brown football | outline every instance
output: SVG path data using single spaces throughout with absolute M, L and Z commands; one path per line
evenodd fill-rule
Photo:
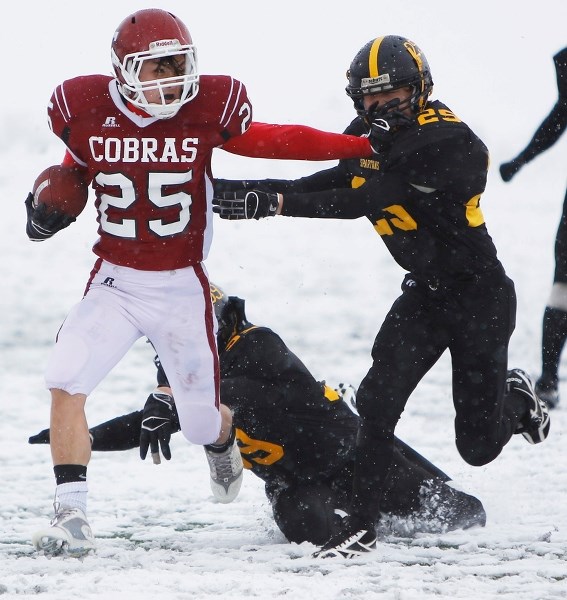
M 81 213 L 86 204 L 88 196 L 88 185 L 84 179 L 84 175 L 78 168 L 54 165 L 45 169 L 36 179 L 32 189 L 34 206 L 41 204 L 68 215 L 76 217 Z

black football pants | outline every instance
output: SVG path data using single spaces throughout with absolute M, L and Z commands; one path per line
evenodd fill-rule
M 425 282 L 408 275 L 402 285 L 402 295 L 395 301 L 377 335 L 372 351 L 373 364 L 360 385 L 357 396 L 357 408 L 362 418 L 357 441 L 352 513 L 367 521 L 377 519 L 376 503 L 371 500 L 380 496 L 392 461 L 394 430 L 409 397 L 417 385 L 447 349 L 451 353 L 453 401 L 455 413 L 455 440 L 458 451 L 468 464 L 481 466 L 496 458 L 515 430 L 526 409 L 525 401 L 513 395 L 505 402 L 508 342 L 515 326 L 516 298 L 513 283 L 501 269 L 487 274 L 447 285 L 442 282 Z
M 480 500 L 448 485 L 449 477 L 417 452 L 396 437 L 393 463 L 381 497 L 374 499 L 374 505 L 379 508 L 385 519 L 399 517 L 406 528 L 416 531 L 441 532 L 474 526 L 485 526 L 486 515 Z M 348 511 L 352 486 L 352 463 L 348 463 L 343 470 L 321 481 L 315 482 L 296 481 L 280 486 L 266 486 L 266 492 L 271 502 L 275 521 L 288 540 L 297 543 L 307 541 L 320 546 L 340 530 L 342 520 L 335 510 Z

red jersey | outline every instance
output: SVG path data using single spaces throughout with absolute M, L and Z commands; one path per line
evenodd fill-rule
M 95 192 L 99 238 L 93 248 L 94 253 L 111 263 L 143 270 L 172 270 L 197 264 L 206 258 L 212 238 L 212 182 L 211 165 L 212 149 L 220 146 L 233 153 L 260 158 L 322 160 L 371 156 L 372 152 L 367 138 L 323 132 L 306 126 L 252 123 L 252 109 L 244 84 L 228 76 L 201 75 L 198 96 L 182 107 L 173 118 L 166 120 L 140 115 L 129 108 L 118 91 L 115 79 L 108 76 L 92 75 L 68 80 L 56 88 L 48 108 L 50 126 L 66 145 L 75 162 L 85 167 Z
M 80 77 L 66 81 L 54 90 L 48 110 L 51 128 L 64 142 L 75 160 L 86 168 L 95 193 L 100 236 L 93 249 L 96 254 L 111 263 L 143 270 L 172 270 L 197 264 L 206 258 L 212 237 L 212 189 L 211 160 L 213 148 L 246 131 L 252 119 L 252 109 L 244 84 L 228 76 L 201 76 L 199 93 L 195 99 L 184 105 L 173 118 L 166 120 L 137 114 L 128 108 L 118 91 L 115 78 L 99 75 Z

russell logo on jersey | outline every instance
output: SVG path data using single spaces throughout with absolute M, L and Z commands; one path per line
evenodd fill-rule
M 120 125 L 116 123 L 116 117 L 112 116 L 108 116 L 105 121 L 102 127 L 107 128 L 118 128 L 121 126 Z

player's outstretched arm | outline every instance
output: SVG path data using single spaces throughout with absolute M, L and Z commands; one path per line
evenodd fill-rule
M 557 76 L 558 98 L 550 112 L 538 127 L 527 146 L 513 159 L 500 165 L 499 169 L 503 182 L 509 182 L 522 167 L 547 150 L 560 138 L 567 127 L 567 48 L 564 48 L 553 57 Z
M 122 451 L 139 447 L 140 439 L 141 424 L 144 411 L 140 410 L 117 417 L 97 425 L 89 429 L 92 450 L 97 451 Z M 37 434 L 30 437 L 28 441 L 31 444 L 50 444 L 50 433 L 49 429 L 45 429 Z

